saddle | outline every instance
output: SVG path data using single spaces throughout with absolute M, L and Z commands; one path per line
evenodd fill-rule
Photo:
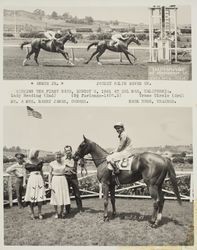
M 118 48 L 119 42 L 118 42 L 111 40 L 110 39 L 109 45 L 114 47 L 117 48 Z
M 124 158 L 124 159 L 116 163 L 119 169 L 122 170 L 131 170 L 131 166 L 133 161 L 134 156 L 133 155 L 127 158 Z
M 135 157 L 135 155 L 131 155 L 130 157 L 126 158 L 124 158 L 124 159 L 120 161 L 116 161 L 116 166 L 121 170 L 123 170 L 132 171 L 131 167 L 134 159 Z M 113 168 L 109 162 L 108 167 L 110 170 L 113 170 Z

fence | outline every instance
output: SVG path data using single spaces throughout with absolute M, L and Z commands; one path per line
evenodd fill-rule
M 116 197 L 123 198 L 131 198 L 150 199 L 151 197 L 147 195 L 135 195 L 121 194 L 122 191 L 131 189 L 135 189 L 141 187 L 145 187 L 146 185 L 145 183 L 141 182 L 135 182 L 135 184 L 131 186 L 123 188 L 116 189 Z M 186 176 L 190 176 L 190 195 L 188 196 L 181 194 L 180 195 L 182 200 L 188 201 L 192 202 L 194 199 L 194 187 L 193 176 L 193 172 L 187 171 L 178 171 L 176 172 L 177 178 L 180 178 Z M 8 201 L 4 201 L 4 205 L 8 205 L 11 207 L 14 205 L 12 204 L 17 202 L 17 199 L 13 199 L 12 186 L 12 176 L 8 174 L 4 174 L 3 176 L 4 178 L 8 178 Z M 80 189 L 80 191 L 86 193 L 86 194 L 81 195 L 82 198 L 86 198 L 97 197 L 102 198 L 103 194 L 102 193 L 102 185 L 103 184 L 99 183 L 99 192 L 96 192 L 84 189 Z M 79 177 L 78 180 L 79 180 L 96 175 L 96 170 L 92 170 L 94 171 L 89 171 L 89 175 L 83 177 Z M 174 194 L 173 192 L 165 189 L 163 189 L 163 192 L 169 194 Z M 175 200 L 177 198 L 175 197 L 176 196 L 172 197 L 165 196 L 165 199 L 171 199 Z M 48 180 L 49 174 L 50 173 L 46 172 L 43 174 L 46 175 Z M 169 178 L 166 178 L 165 181 L 169 180 Z M 45 191 L 49 191 L 48 187 Z M 75 197 L 71 196 L 71 199 Z M 50 199 L 49 197 L 48 200 Z
M 140 51 L 140 50 L 144 51 L 148 51 L 149 53 L 154 55 L 154 60 L 152 61 L 151 59 L 151 62 L 157 62 L 157 61 L 159 50 L 158 48 L 153 48 L 142 46 L 129 46 L 129 50 L 134 56 L 136 53 L 136 51 Z M 83 45 L 72 46 L 74 45 L 68 46 L 66 44 L 65 49 L 70 49 L 71 57 L 73 62 L 75 62 L 76 59 L 75 54 L 75 50 L 80 49 L 87 49 L 87 46 Z M 192 48 L 170 48 L 171 53 L 173 50 L 176 55 L 178 52 L 179 51 L 186 52 L 184 53 L 189 52 L 191 55 Z M 11 47 L 16 48 L 21 46 L 19 45 L 13 44 L 4 44 L 4 47 Z M 119 60 L 122 61 L 122 53 L 119 53 Z M 28 50 L 30 47 L 30 45 L 25 45 L 24 47 Z M 146 62 L 150 62 L 150 58 L 149 60 Z

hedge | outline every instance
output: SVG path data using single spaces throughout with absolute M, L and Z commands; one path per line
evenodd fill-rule
M 20 37 L 23 38 L 45 38 L 45 37 L 44 33 L 36 32 L 23 32 L 25 33 L 20 33 Z

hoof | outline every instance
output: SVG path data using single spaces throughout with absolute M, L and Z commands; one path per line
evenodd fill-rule
M 109 222 L 109 217 L 108 216 L 104 216 L 103 221 L 105 222 Z
M 67 63 L 71 66 L 74 66 L 74 63 L 70 62 Z
M 112 218 L 115 218 L 117 214 L 116 213 L 112 213 Z
M 155 223 L 151 225 L 151 228 L 157 228 L 159 226 L 157 225 L 159 224 Z
M 87 60 L 85 63 L 84 61 L 84 64 L 88 64 Z
M 149 220 L 149 223 L 152 225 L 156 222 L 152 220 Z

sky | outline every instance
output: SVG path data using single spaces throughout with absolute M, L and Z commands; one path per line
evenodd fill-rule
M 127 5 L 126 7 L 124 3 L 121 7 L 121 5 L 117 7 L 116 4 L 111 5 L 107 4 L 106 6 L 101 4 L 100 5 L 92 4 L 85 5 L 81 3 L 75 6 L 75 4 L 71 5 L 62 4 L 61 7 L 57 6 L 53 7 L 46 7 L 46 5 L 37 5 L 31 6 L 25 5 L 17 7 L 19 8 L 14 8 L 10 6 L 5 6 L 5 8 L 12 9 L 17 9 L 26 10 L 32 12 L 36 9 L 39 8 L 45 11 L 45 14 L 51 14 L 55 10 L 60 16 L 65 12 L 69 12 L 72 16 L 76 16 L 79 18 L 83 18 L 86 16 L 92 16 L 96 20 L 107 20 L 105 21 L 115 20 L 132 23 L 139 24 L 137 23 L 142 23 L 149 24 L 149 14 L 148 7 L 150 7 L 153 5 L 144 5 L 147 7 L 141 6 L 133 6 Z M 178 5 L 177 19 L 178 25 L 191 24 L 191 10 L 190 6 L 182 5 Z
M 41 120 L 27 115 L 26 107 L 12 107 L 8 106 L 4 108 L 4 120 L 3 118 L 4 127 L 3 131 L 4 137 L 4 143 L 7 147 L 16 146 L 26 149 L 31 149 L 31 148 L 50 151 L 54 152 L 58 150 L 63 150 L 64 146 L 68 144 L 72 145 L 75 150 L 82 141 L 84 135 L 104 148 L 115 148 L 118 144 L 118 136 L 113 126 L 117 122 L 123 122 L 126 130 L 132 141 L 134 147 L 141 147 L 173 145 L 187 145 L 192 144 L 192 112 L 191 108 L 167 108 L 157 107 L 153 108 L 117 107 L 42 107 L 31 107 L 41 113 L 43 117 Z

